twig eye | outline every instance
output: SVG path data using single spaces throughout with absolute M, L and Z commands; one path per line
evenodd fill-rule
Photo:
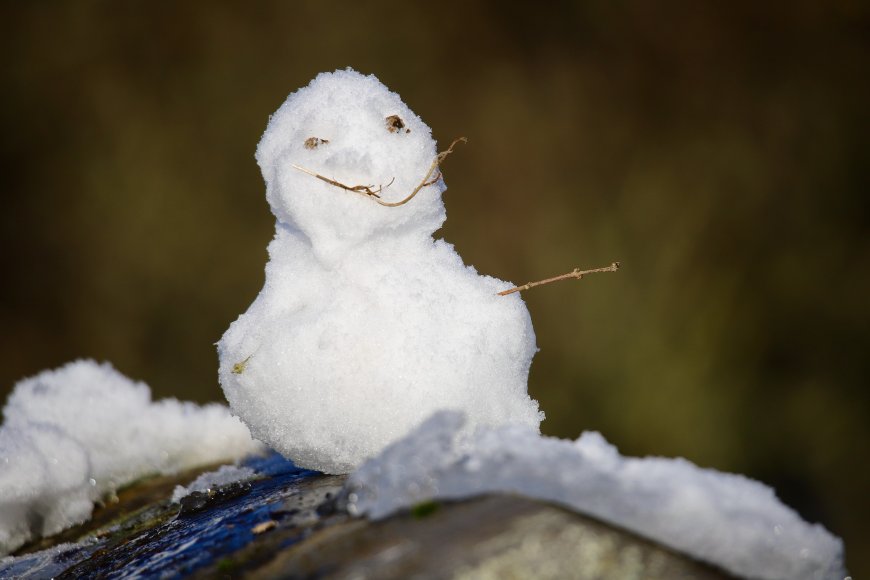
M 316 149 L 320 145 L 329 143 L 329 140 L 323 139 L 316 137 L 310 137 L 304 141 L 304 148 L 311 150 Z
M 410 129 L 405 128 L 405 125 L 401 118 L 397 115 L 393 115 L 386 117 L 386 126 L 388 131 L 392 133 L 400 132 L 403 128 L 405 133 L 409 133 Z

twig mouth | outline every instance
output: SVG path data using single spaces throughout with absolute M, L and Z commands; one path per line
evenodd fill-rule
M 405 204 L 415 197 L 420 190 L 435 183 L 441 178 L 440 165 L 446 157 L 452 153 L 455 145 L 460 142 L 467 143 L 467 139 L 461 136 L 453 141 L 446 150 L 437 154 L 425 176 L 409 195 L 397 202 L 388 202 L 381 199 L 380 193 L 394 182 L 395 176 L 387 185 L 358 185 L 350 186 L 333 179 L 328 178 L 311 170 L 295 164 L 292 167 L 336 187 L 348 191 L 358 193 L 373 200 L 384 207 L 397 207 Z
M 367 197 L 373 198 L 377 200 L 381 191 L 392 184 L 395 178 L 392 178 L 390 182 L 385 185 L 380 185 L 376 187 L 373 185 L 362 185 L 348 186 L 336 180 L 328 178 L 311 170 L 292 163 L 292 167 L 303 172 L 332 185 L 348 191 L 359 193 Z

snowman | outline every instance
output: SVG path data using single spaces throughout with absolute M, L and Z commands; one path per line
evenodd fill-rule
M 231 407 L 255 436 L 300 466 L 329 473 L 346 473 L 408 432 L 437 410 L 453 409 L 465 412 L 470 427 L 521 424 L 537 429 L 544 416 L 527 393 L 528 372 L 536 347 L 530 316 L 519 294 L 498 296 L 512 284 L 480 274 L 464 264 L 452 245 L 432 237 L 447 217 L 441 195 L 446 188 L 437 168 L 440 159 L 429 127 L 377 79 L 348 69 L 319 75 L 309 85 L 290 95 L 270 120 L 255 154 L 266 184 L 266 198 L 276 218 L 276 233 L 268 248 L 265 285 L 249 309 L 230 326 L 218 344 L 220 382 Z

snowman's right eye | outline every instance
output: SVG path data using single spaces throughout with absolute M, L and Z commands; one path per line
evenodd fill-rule
M 410 129 L 407 129 L 404 122 L 402 120 L 398 115 L 393 115 L 386 117 L 386 126 L 388 131 L 392 133 L 401 132 L 403 128 L 405 133 L 410 133 Z
M 304 148 L 312 150 L 323 144 L 328 144 L 330 140 L 323 139 L 316 137 L 310 137 L 304 141 Z

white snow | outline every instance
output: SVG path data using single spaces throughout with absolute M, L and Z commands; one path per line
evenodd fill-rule
M 90 518 L 94 503 L 123 485 L 145 475 L 174 472 L 181 469 L 223 461 L 231 461 L 263 448 L 251 438 L 248 429 L 222 405 L 213 404 L 201 406 L 172 399 L 152 402 L 147 384 L 132 381 L 107 364 L 99 364 L 90 360 L 80 360 L 21 381 L 16 385 L 3 410 L 4 421 L 0 430 L 0 555 L 10 552 L 34 536 L 48 536 Z
M 247 467 L 241 467 L 234 465 L 225 465 L 219 467 L 217 470 L 204 473 L 199 476 L 192 482 L 186 486 L 176 486 L 170 501 L 177 503 L 183 498 L 194 492 L 208 492 L 213 490 L 230 484 L 249 480 L 257 475 L 255 471 Z
M 575 442 L 540 436 L 535 429 L 519 426 L 481 428 L 472 433 L 462 428 L 465 420 L 461 413 L 445 411 L 434 415 L 405 438 L 386 448 L 381 455 L 364 463 L 347 481 L 348 510 L 376 520 L 429 499 L 457 499 L 493 492 L 515 493 L 556 503 L 622 527 L 744 577 L 768 579 L 843 579 L 843 543 L 818 524 L 809 524 L 777 499 L 772 489 L 748 478 L 698 467 L 683 459 L 625 458 L 597 432 L 586 432 Z
M 352 187 L 358 185 L 381 187 L 381 200 L 393 203 L 406 197 L 423 181 L 437 153 L 429 128 L 402 101 L 375 78 L 349 70 L 319 75 L 310 85 L 292 94 L 271 118 L 256 153 L 266 184 L 266 197 L 277 220 L 275 239 L 270 243 L 265 285 L 248 311 L 232 324 L 218 344 L 220 381 L 232 409 L 250 428 L 252 434 L 301 466 L 331 473 L 347 472 L 406 433 L 439 408 L 465 411 L 471 425 L 523 424 L 535 431 L 543 416 L 527 393 L 527 374 L 537 346 L 529 314 L 519 294 L 503 297 L 495 293 L 513 286 L 466 267 L 452 246 L 431 236 L 444 223 L 443 179 L 423 188 L 406 205 L 386 208 L 365 195 L 336 187 L 293 166 L 301 167 Z M 389 117 L 398 116 L 404 127 L 390 131 Z

